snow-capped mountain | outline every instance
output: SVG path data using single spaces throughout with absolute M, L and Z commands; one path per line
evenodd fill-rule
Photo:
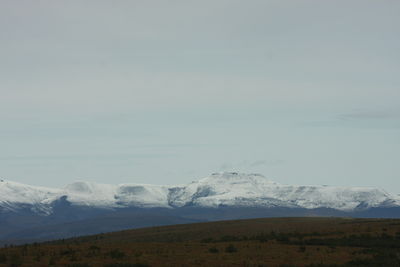
M 269 217 L 314 216 L 386 217 L 393 218 L 400 218 L 400 197 L 392 195 L 380 189 L 363 187 L 301 186 L 279 184 L 258 174 L 224 173 L 215 173 L 210 176 L 185 185 L 172 186 L 133 184 L 110 185 L 85 182 L 76 182 L 59 189 L 32 186 L 0 179 L 0 244 L 33 242 L 142 227 L 206 221 Z
M 250 206 L 302 208 L 310 209 L 321 208 L 330 208 L 345 211 L 353 210 L 359 208 L 363 209 L 368 208 L 384 206 L 395 206 L 400 204 L 398 200 L 383 190 L 374 188 L 362 187 L 308 186 L 283 185 L 272 181 L 259 174 L 221 173 L 216 173 L 208 177 L 204 178 L 185 186 L 172 188 L 173 192 L 170 196 L 170 204 L 178 206 L 191 205 L 211 207 L 226 206 Z
M 276 207 L 314 209 L 319 208 L 326 208 L 344 211 L 350 211 L 381 207 L 395 207 L 400 206 L 399 198 L 380 189 L 364 187 L 303 186 L 285 185 L 274 182 L 259 174 L 223 173 L 215 173 L 210 176 L 186 185 L 174 186 L 166 186 L 135 184 L 110 185 L 85 182 L 76 182 L 59 189 L 31 186 L 4 180 L 0 181 L 0 211 L 16 211 L 27 208 L 34 212 L 44 215 L 52 214 L 53 204 L 62 199 L 74 206 L 80 206 L 111 209 L 132 207 L 143 208 L 162 208 L 201 207 L 213 208 L 224 207 L 258 207 L 271 208 Z

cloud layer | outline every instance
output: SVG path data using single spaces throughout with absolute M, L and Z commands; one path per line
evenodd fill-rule
M 101 182 L 112 178 L 120 182 L 177 183 L 207 175 L 222 168 L 262 173 L 280 182 L 329 184 L 372 185 L 400 189 L 398 159 L 400 155 L 398 103 L 400 98 L 400 2 L 391 0 L 311 1 L 258 0 L 247 2 L 237 0 L 203 1 L 49 1 L 19 1 L 5 0 L 0 2 L 0 167 L 3 176 L 29 183 L 62 185 L 76 179 L 94 178 Z

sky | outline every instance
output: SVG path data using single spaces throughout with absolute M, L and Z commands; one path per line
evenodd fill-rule
M 232 171 L 259 173 L 274 181 L 286 184 L 319 184 L 349 186 L 375 186 L 393 193 L 400 192 L 400 0 L 339 0 L 335 1 L 275 0 L 132 1 L 76 0 L 61 1 L 1 0 L 0 5 L 0 178 L 29 184 L 57 187 L 79 180 L 116 184 L 126 183 L 178 184 L 191 182 L 215 172 Z

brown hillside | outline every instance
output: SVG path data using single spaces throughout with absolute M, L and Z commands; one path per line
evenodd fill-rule
M 27 266 L 111 267 L 154 266 L 400 266 L 400 220 L 388 219 L 312 218 L 269 218 L 261 219 L 226 221 L 157 227 L 131 230 L 30 245 L 4 248 L 0 250 L 0 266 Z

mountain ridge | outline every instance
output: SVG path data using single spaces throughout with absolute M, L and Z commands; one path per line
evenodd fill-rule
M 400 207 L 399 198 L 381 189 L 370 187 L 347 187 L 319 185 L 286 185 L 275 182 L 266 178 L 260 174 L 248 174 L 233 172 L 224 172 L 222 173 L 214 173 L 210 176 L 192 182 L 188 184 L 168 186 L 164 185 L 138 184 L 128 183 L 116 185 L 79 181 L 67 185 L 62 188 L 51 188 L 27 185 L 15 182 L 3 180 L 0 183 L 0 212 L 13 211 L 30 206 L 32 211 L 44 215 L 50 215 L 53 211 L 54 204 L 62 198 L 75 206 L 83 206 L 107 209 L 124 208 L 166 208 L 171 209 L 189 206 L 216 208 L 222 206 L 237 207 L 276 207 L 312 209 L 319 208 L 329 208 L 344 211 L 350 211 L 381 207 Z
M 317 185 L 311 186 L 283 185 L 270 180 L 259 174 L 248 174 L 232 172 L 215 173 L 191 183 L 172 186 L 141 184 L 129 184 L 111 185 L 80 181 L 58 188 L 37 187 L 9 181 L 0 181 L 0 245 L 11 244 L 20 244 L 130 229 L 174 224 L 271 217 L 313 217 L 318 216 L 333 217 L 384 218 L 400 218 L 400 198 L 390 194 L 383 190 L 372 187 L 341 187 Z

